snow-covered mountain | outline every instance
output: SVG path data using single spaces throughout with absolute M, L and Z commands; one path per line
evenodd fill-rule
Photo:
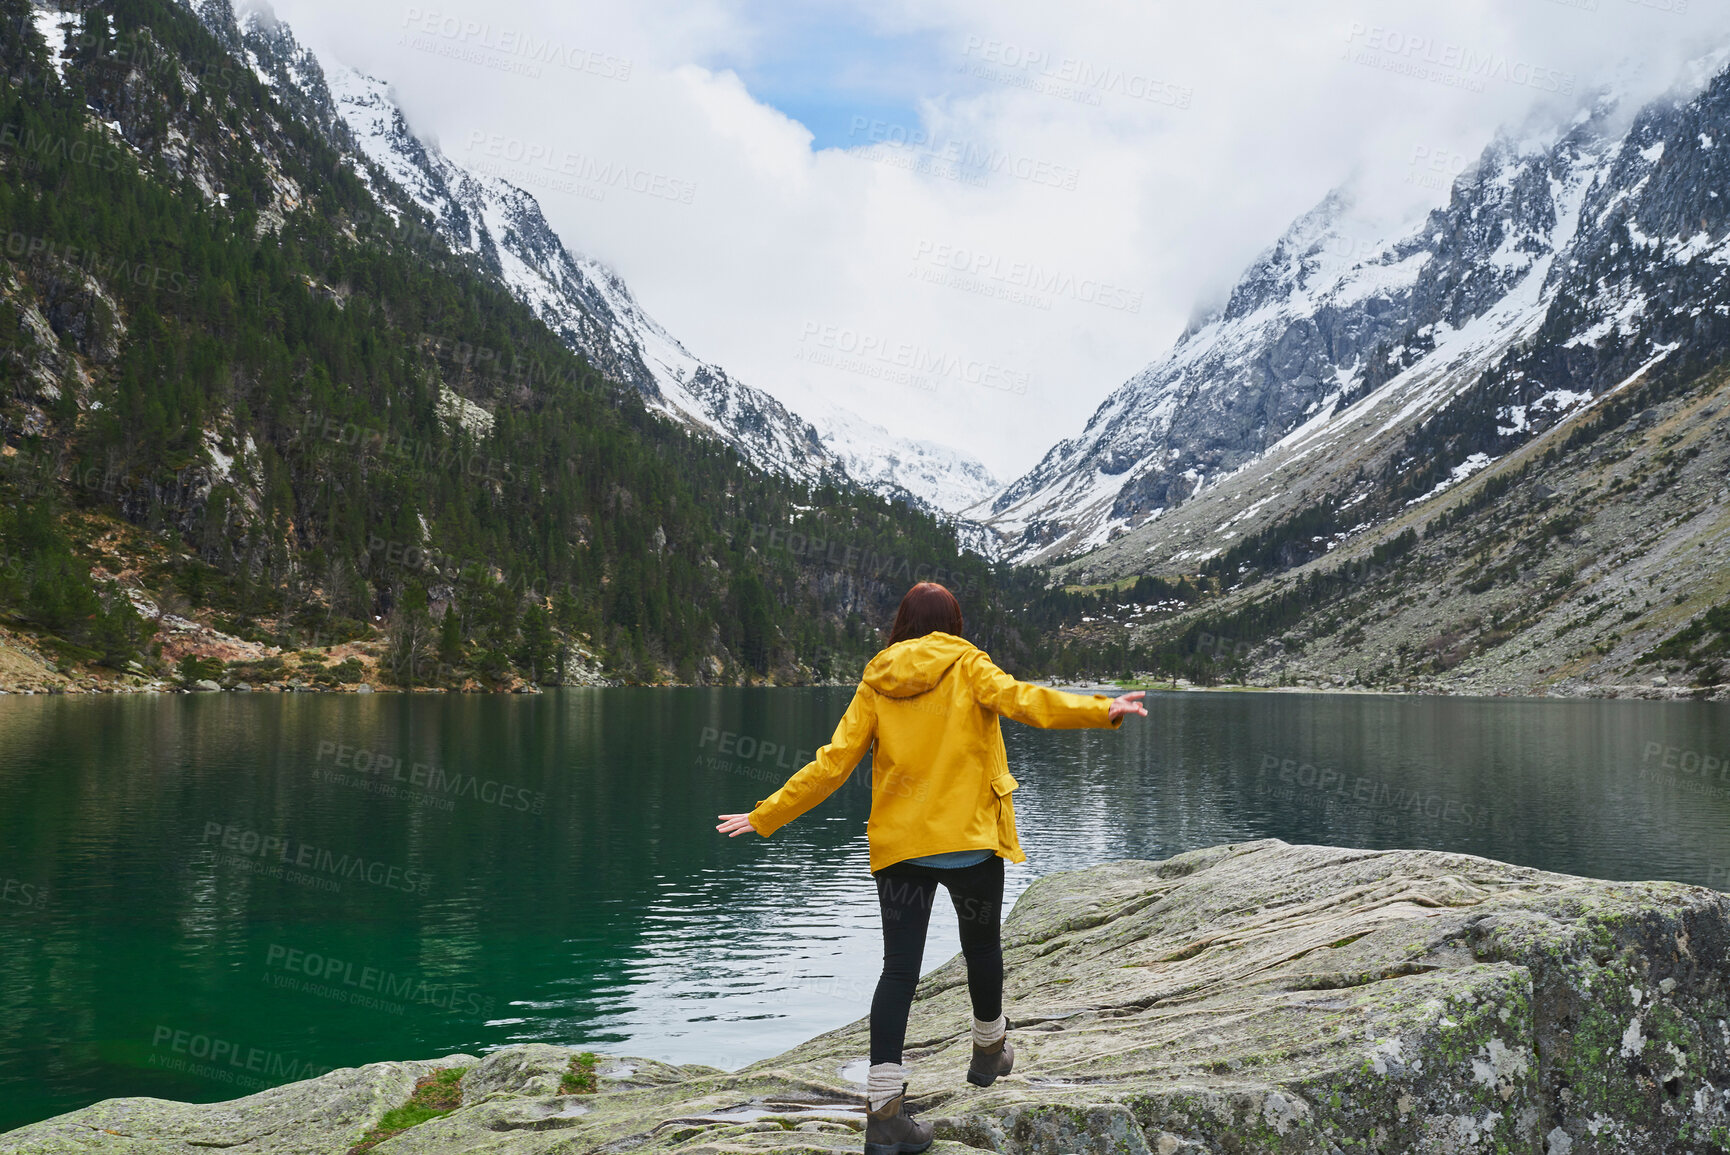
M 701 362 L 641 309 L 618 274 L 598 261 L 571 254 L 544 218 L 534 196 L 500 178 L 468 172 L 414 136 L 384 83 L 345 66 L 327 61 L 323 70 L 337 114 L 371 168 L 356 161 L 356 170 L 369 180 L 388 179 L 432 215 L 436 230 L 456 251 L 476 256 L 568 344 L 613 378 L 638 388 L 653 408 L 708 430 L 761 467 L 813 482 L 836 467 L 810 426 L 767 395 L 731 381 L 724 371 Z
M 1014 559 L 1058 559 L 1110 543 L 1108 571 L 1206 558 L 1253 532 L 1323 500 L 1384 512 L 1440 492 L 1614 389 L 1666 365 L 1720 354 L 1727 347 L 1724 308 L 1730 262 L 1730 185 L 1730 79 L 1720 73 L 1698 96 L 1660 100 L 1629 118 L 1606 96 L 1567 124 L 1523 139 L 1501 136 L 1456 180 L 1449 203 L 1403 234 L 1382 236 L 1356 215 L 1350 194 L 1336 191 L 1294 225 L 1243 274 L 1223 309 L 1185 331 L 1172 350 L 1127 382 L 1096 411 L 1081 435 L 1056 445 L 1034 469 L 971 513 L 1004 533 Z
M 1002 485 L 981 463 L 940 443 L 901 438 L 845 409 L 833 407 L 815 417 L 821 443 L 840 464 L 841 468 L 861 485 L 883 494 L 899 488 L 917 495 L 939 510 L 952 514 L 987 501 Z M 954 520 L 962 546 L 994 559 L 1001 553 L 1001 539 L 994 532 L 964 517 Z
M 546 220 L 535 197 L 501 177 L 466 170 L 412 132 L 387 83 L 299 46 L 287 26 L 256 10 L 237 20 L 228 0 L 196 0 L 192 8 L 288 104 L 347 153 L 357 173 L 378 192 L 385 181 L 431 218 L 431 228 L 456 252 L 475 257 L 566 342 L 611 378 L 638 389 L 650 407 L 727 442 L 755 466 L 804 481 L 844 480 L 886 497 L 910 502 L 960 522 L 954 515 L 998 486 L 980 463 L 948 447 L 897 438 L 851 414 L 839 412 L 821 430 L 768 394 L 737 381 L 722 368 L 697 358 L 641 307 L 617 272 L 604 263 L 571 251 Z M 976 549 L 995 552 L 996 536 L 964 523 L 959 528 Z

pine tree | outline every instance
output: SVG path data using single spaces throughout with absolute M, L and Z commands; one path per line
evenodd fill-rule
M 444 665 L 454 668 L 462 663 L 464 645 L 461 620 L 454 601 L 447 605 L 441 623 L 439 645 L 439 659 Z
M 549 684 L 558 682 L 558 672 L 556 664 L 556 645 L 550 616 L 544 607 L 533 603 L 524 613 L 520 622 L 520 640 L 515 657 L 517 664 L 532 681 Z

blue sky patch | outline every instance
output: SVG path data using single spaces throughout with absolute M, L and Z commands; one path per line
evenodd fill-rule
M 938 30 L 898 31 L 884 28 L 850 4 L 768 1 L 747 5 L 747 12 L 755 21 L 756 39 L 747 52 L 710 61 L 711 66 L 737 71 L 754 97 L 805 125 L 814 134 L 813 149 L 858 147 L 886 138 L 885 128 L 893 126 L 901 137 L 919 128 L 921 100 L 941 97 L 953 87 L 961 61 L 960 45 Z

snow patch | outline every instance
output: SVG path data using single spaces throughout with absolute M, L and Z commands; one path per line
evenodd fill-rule
M 1427 493 L 1406 503 L 1407 507 L 1427 501 L 1492 464 L 1492 458 L 1487 454 L 1480 452 L 1471 455 L 1451 470 L 1448 478 L 1442 480 Z
M 64 26 L 72 21 L 73 15 L 49 8 L 37 7 L 32 10 L 32 20 L 38 33 L 47 44 L 50 61 L 58 78 L 64 81 L 66 70 L 70 57 L 65 50 L 66 34 Z

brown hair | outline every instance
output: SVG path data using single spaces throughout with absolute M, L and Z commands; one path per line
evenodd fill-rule
M 922 582 L 913 586 L 904 596 L 899 605 L 888 639 L 889 645 L 941 631 L 960 637 L 964 628 L 962 612 L 956 597 L 943 585 L 932 582 Z

